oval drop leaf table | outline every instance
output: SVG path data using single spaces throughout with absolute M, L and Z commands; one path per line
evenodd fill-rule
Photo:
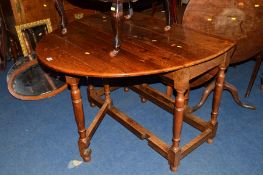
M 228 65 L 230 56 L 235 45 L 230 41 L 205 35 L 183 27 L 176 24 L 169 32 L 164 32 L 162 27 L 163 21 L 147 16 L 136 14 L 129 20 L 123 22 L 122 48 L 118 55 L 111 57 L 108 53 L 112 49 L 111 36 L 111 24 L 110 17 L 104 14 L 97 13 L 69 24 L 65 36 L 58 30 L 57 30 L 46 36 L 41 40 L 36 49 L 39 62 L 53 70 L 57 71 L 66 75 L 66 81 L 70 88 L 73 108 L 79 135 L 79 140 L 78 142 L 80 154 L 84 161 L 90 161 L 91 151 L 89 147 L 93 135 L 106 114 L 108 114 L 130 130 L 141 139 L 146 139 L 150 147 L 167 159 L 172 171 L 176 171 L 180 161 L 183 158 L 196 148 L 206 141 L 210 143 L 215 136 L 218 123 L 217 118 L 226 69 Z M 113 81 L 118 81 L 139 94 L 143 97 L 150 100 L 159 106 L 167 110 L 173 114 L 172 144 L 166 143 L 159 138 L 150 131 L 132 119 L 113 104 L 110 96 L 110 92 L 117 89 L 113 85 Z M 211 116 L 210 120 L 206 121 L 196 116 L 189 112 L 186 97 L 190 80 L 216 67 L 219 69 L 214 94 Z M 78 86 L 81 77 L 89 77 L 88 81 L 94 77 L 103 79 L 103 88 L 94 87 L 93 82 L 89 82 L 88 91 L 88 98 L 90 102 L 100 108 L 98 113 L 90 124 L 88 128 L 85 127 L 85 119 L 83 110 L 81 94 Z M 175 100 L 169 98 L 164 94 L 148 85 L 144 84 L 149 77 L 158 77 L 163 76 L 173 79 L 173 86 L 177 93 Z M 181 133 L 183 120 L 201 132 L 186 145 L 180 145 Z M 133 78 L 139 78 L 143 84 L 133 83 Z

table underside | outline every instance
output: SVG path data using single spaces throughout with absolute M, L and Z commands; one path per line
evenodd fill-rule
M 148 141 L 148 145 L 165 158 L 168 159 L 168 153 L 171 146 L 159 138 L 150 131 L 142 126 L 116 107 L 110 104 L 103 99 L 104 91 L 103 87 L 99 89 L 93 88 L 89 88 L 89 99 L 90 103 L 100 107 L 100 110 L 92 123 L 88 129 L 87 136 L 89 138 L 91 138 L 97 128 L 97 127 L 106 113 L 114 119 L 116 120 L 133 133 L 140 139 L 144 139 Z M 187 144 L 181 147 L 181 152 L 180 159 L 184 158 L 187 155 L 203 143 L 207 141 L 212 137 L 213 133 L 212 125 L 207 121 L 191 113 L 191 109 L 187 106 L 186 106 L 184 114 L 184 121 L 201 132 L 200 134 L 193 139 Z M 167 96 L 161 92 L 149 86 L 149 85 L 144 84 L 142 85 L 135 85 L 128 88 L 132 90 L 140 95 L 143 100 L 147 99 L 172 114 L 174 111 L 174 99 Z M 119 88 L 111 88 L 111 90 L 116 90 Z

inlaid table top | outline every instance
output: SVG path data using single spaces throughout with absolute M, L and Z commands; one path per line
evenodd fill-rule
M 232 48 L 234 44 L 230 41 L 217 38 L 196 32 L 192 30 L 176 25 L 168 32 L 163 31 L 164 21 L 140 14 L 135 14 L 132 19 L 124 21 L 123 26 L 121 52 L 116 56 L 112 57 L 108 54 L 112 49 L 112 37 L 111 21 L 110 17 L 104 14 L 99 13 L 89 16 L 87 16 L 80 20 L 72 22 L 67 26 L 68 30 L 68 34 L 62 35 L 59 29 L 44 37 L 37 46 L 36 51 L 40 62 L 49 67 L 60 72 L 70 74 L 82 76 L 111 78 L 116 77 L 123 77 L 147 75 L 165 73 L 177 70 L 185 67 L 189 67 L 200 63 L 208 61 L 224 53 Z

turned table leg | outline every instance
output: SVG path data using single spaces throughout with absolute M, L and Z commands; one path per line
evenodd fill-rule
M 169 161 L 171 171 L 175 172 L 176 171 L 180 161 L 181 157 L 181 150 L 180 145 L 181 133 L 183 122 L 184 111 L 186 102 L 185 93 L 187 90 L 189 86 L 188 87 L 188 83 L 182 83 L 181 86 L 175 86 L 177 93 L 175 100 L 175 104 L 173 120 L 173 132 L 172 145 L 168 153 L 168 163 Z
M 86 162 L 90 160 L 91 156 L 91 150 L 87 147 L 89 147 L 90 141 L 87 137 L 85 126 L 85 119 L 84 115 L 83 108 L 82 100 L 80 90 L 78 86 L 79 82 L 79 78 L 66 76 L 66 80 L 68 85 L 69 85 L 70 89 L 72 102 L 75 118 L 78 130 L 79 136 L 78 144 L 79 148 L 80 155 L 83 159 Z
M 104 90 L 105 98 L 105 102 L 109 104 L 109 108 L 110 106 L 111 108 L 112 102 L 110 95 L 110 86 L 107 80 L 104 79 L 103 81 L 104 83 Z
M 210 143 L 212 143 L 214 137 L 215 137 L 217 129 L 218 123 L 217 119 L 218 115 L 219 107 L 223 90 L 224 86 L 225 73 L 226 67 L 222 66 L 220 66 L 218 74 L 216 79 L 214 93 L 212 107 L 211 117 L 210 122 L 210 126 L 212 130 L 212 134 L 210 138 L 209 138 L 207 142 Z

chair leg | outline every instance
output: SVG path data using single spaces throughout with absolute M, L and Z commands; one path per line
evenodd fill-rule
M 13 59 L 14 64 L 15 63 L 17 62 L 19 57 L 23 55 L 18 39 L 10 32 L 8 30 L 9 44 L 9 45 L 11 53 L 10 53 Z
M 256 62 L 252 73 L 250 79 L 249 84 L 246 91 L 245 97 L 248 97 L 249 96 L 255 80 L 258 73 L 259 69 L 261 65 L 262 57 L 263 56 L 259 55 L 256 57 Z
M 4 70 L 6 66 L 6 62 L 4 56 L 2 56 L 1 50 L 0 52 L 0 72 Z
M 64 8 L 64 6 L 61 0 L 55 0 L 55 5 L 61 18 L 61 22 L 62 32 L 61 30 L 62 34 L 66 34 L 67 32 L 66 24 L 67 22 L 66 16 Z
M 124 18 L 128 20 L 129 19 L 132 17 L 133 13 L 133 8 L 131 2 L 128 2 L 128 5 L 127 14 L 124 15 Z
M 151 16 L 154 16 L 157 10 L 157 1 L 155 0 L 153 0 L 152 5 L 152 11 Z
M 113 49 L 110 53 L 109 55 L 112 57 L 116 56 L 119 53 L 121 44 L 121 40 L 120 38 L 122 30 L 123 22 L 123 3 L 118 2 L 116 3 L 112 3 L 112 8 L 116 10 L 112 11 L 111 12 L 112 17 L 111 19 L 112 29 L 114 37 L 113 38 Z
M 170 7 L 172 18 L 174 23 L 177 23 L 177 0 L 170 0 Z
M 166 21 L 166 25 L 164 29 L 165 31 L 169 31 L 170 30 L 172 25 L 173 25 L 173 17 L 171 9 L 171 5 L 170 0 L 164 0 L 165 15 Z

